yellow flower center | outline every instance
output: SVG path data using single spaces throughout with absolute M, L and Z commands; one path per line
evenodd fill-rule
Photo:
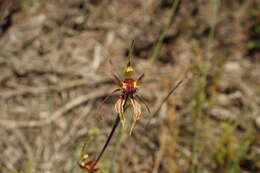
M 130 60 L 124 70 L 124 75 L 127 76 L 131 76 L 135 71 L 131 65 Z

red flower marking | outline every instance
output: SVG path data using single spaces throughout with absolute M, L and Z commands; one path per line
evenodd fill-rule
M 81 161 L 83 162 L 78 162 L 78 166 L 79 165 L 81 169 L 85 170 L 91 173 L 94 172 L 98 171 L 99 169 L 96 165 L 93 169 L 93 164 L 95 163 L 95 159 L 92 160 L 88 161 L 89 162 L 85 162 Z
M 86 146 L 86 144 L 84 144 L 81 151 L 81 161 L 79 162 L 77 162 L 80 168 L 87 171 L 87 172 L 91 173 L 95 172 L 99 170 L 99 167 L 95 165 L 94 165 L 96 160 L 94 156 L 93 159 L 91 159 L 89 160 L 89 155 L 84 153 L 84 150 Z M 87 161 L 88 159 L 89 161 Z

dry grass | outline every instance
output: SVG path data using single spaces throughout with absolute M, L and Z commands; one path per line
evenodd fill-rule
M 114 89 L 111 71 L 119 73 L 126 62 L 131 40 L 135 39 L 134 64 L 138 72 L 146 74 L 139 93 L 145 97 L 154 113 L 160 106 L 160 110 L 153 116 L 145 114 L 137 124 L 132 137 L 120 127 L 117 131 L 100 163 L 102 173 L 122 172 L 127 173 L 175 173 L 184 172 L 245 173 L 258 172 L 260 168 L 259 138 L 260 122 L 259 116 L 260 94 L 259 12 L 260 5 L 257 0 L 231 1 L 212 0 L 208 1 L 192 1 L 182 0 L 177 7 L 169 0 L 158 1 L 154 0 L 141 1 L 135 0 L 130 2 L 110 0 L 60 0 L 56 1 L 25 0 L 21 1 L 12 1 L 11 5 L 5 1 L 0 1 L 0 166 L 0 173 L 43 173 L 81 172 L 76 163 L 79 159 L 82 144 L 86 143 L 88 153 L 97 155 L 104 143 L 116 116 L 113 109 L 117 94 L 105 106 L 104 119 L 100 120 L 98 106 L 102 99 Z M 161 105 L 172 86 L 185 77 L 181 87 Z

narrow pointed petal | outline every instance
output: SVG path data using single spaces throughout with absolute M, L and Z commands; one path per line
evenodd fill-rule
M 143 99 L 144 98 L 138 95 L 135 95 L 145 106 L 148 112 L 151 113 L 149 106 L 147 105 L 145 100 Z
M 114 90 L 102 101 L 102 104 L 106 103 L 107 100 L 115 93 L 119 91 L 122 91 L 120 90 L 122 89 L 118 88 Z
M 123 106 L 125 102 L 125 99 L 121 97 L 116 103 L 115 106 L 115 112 L 117 112 L 119 114 L 122 125 L 124 128 L 125 121 L 125 117 L 124 113 Z
M 140 118 L 141 112 L 141 105 L 135 100 L 137 99 L 131 98 L 131 103 L 134 109 L 134 117 L 138 120 Z
M 117 74 L 113 73 L 113 74 L 115 81 L 116 85 L 119 85 L 117 86 L 122 87 L 122 82 L 120 78 L 119 78 Z
M 131 103 L 134 109 L 133 123 L 132 123 L 130 131 L 130 135 L 131 135 L 134 128 L 137 120 L 140 118 L 141 112 L 141 105 L 133 98 L 131 98 Z
M 102 120 L 103 118 L 103 111 L 104 113 L 103 107 L 104 105 L 113 94 L 119 91 L 122 91 L 120 90 L 122 89 L 118 88 L 114 90 L 109 94 L 109 95 L 105 97 L 103 101 L 101 102 L 99 106 L 98 105 L 100 112 L 99 110 L 98 116 L 99 114 L 99 118 L 100 116 Z
M 124 75 L 127 77 L 128 77 L 134 74 L 135 71 L 132 66 L 132 60 L 134 48 L 134 39 L 131 44 L 130 51 L 129 49 L 129 54 L 128 56 L 129 60 L 126 67 L 125 67 L 124 71 Z
M 133 130 L 136 124 L 137 119 L 133 118 L 133 121 L 131 126 L 130 133 L 128 134 L 132 135 Z

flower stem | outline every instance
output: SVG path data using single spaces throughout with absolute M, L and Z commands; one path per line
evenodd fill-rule
M 116 129 L 120 123 L 119 124 L 120 120 L 120 116 L 118 114 L 117 117 L 115 121 L 111 131 L 103 147 L 94 163 L 90 169 L 90 172 L 92 172 L 102 156 L 106 149 L 108 145 L 111 140 Z M 124 103 L 123 107 L 123 111 L 125 111 L 125 107 L 126 103 L 128 100 L 128 96 L 127 96 Z

